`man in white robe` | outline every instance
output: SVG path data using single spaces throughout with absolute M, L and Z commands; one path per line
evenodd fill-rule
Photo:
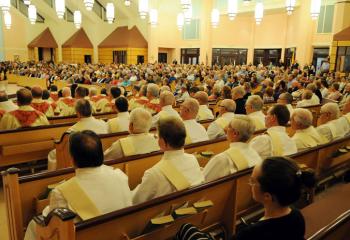
M 128 100 L 124 97 L 118 97 L 115 101 L 115 107 L 117 111 L 117 117 L 115 118 L 109 119 L 107 122 L 109 130 L 110 133 L 123 132 L 128 131 L 129 127 L 129 125 L 130 115 L 128 111 Z
M 208 95 L 207 93 L 203 91 L 198 91 L 200 92 L 195 93 L 194 97 L 199 103 L 199 110 L 196 119 L 197 121 L 208 120 L 213 120 L 214 118 L 213 112 L 212 111 L 208 106 Z
M 263 101 L 260 96 L 256 95 L 251 95 L 253 96 L 248 97 L 245 107 L 248 117 L 250 117 L 252 120 L 255 126 L 255 131 L 261 130 L 266 128 L 265 125 L 265 115 L 262 111 L 263 105 L 264 105 Z
M 176 110 L 174 110 L 172 106 L 173 106 L 175 102 L 175 98 L 173 94 L 169 91 L 165 90 L 166 91 L 161 92 L 160 97 L 160 103 L 161 111 L 154 116 L 153 115 L 152 126 L 156 126 L 156 125 L 158 121 L 161 116 L 173 116 L 177 117 L 181 119 L 180 115 L 179 114 Z

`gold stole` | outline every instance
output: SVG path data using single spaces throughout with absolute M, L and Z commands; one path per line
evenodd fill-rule
M 122 150 L 124 154 L 124 156 L 131 156 L 136 154 L 136 150 L 135 149 L 132 141 L 130 137 L 125 137 L 127 138 L 123 138 L 119 140 L 121 145 Z
M 163 174 L 170 182 L 176 189 L 178 191 L 180 191 L 188 188 L 191 186 L 187 179 L 185 177 L 169 160 L 163 159 L 158 163 L 159 170 L 160 169 Z
M 227 128 L 226 127 L 229 123 L 229 121 L 222 117 L 218 118 L 215 122 L 223 129 Z
M 252 120 L 253 119 L 255 127 L 256 127 L 256 131 L 257 130 L 265 129 L 265 124 L 261 122 L 258 118 L 254 118 L 253 116 Z
M 326 125 L 329 127 L 329 128 L 332 134 L 333 141 L 335 139 L 333 138 L 339 137 L 337 135 L 337 131 L 335 126 L 332 124 L 330 123 Z
M 308 134 L 304 132 L 299 132 L 295 133 L 298 134 L 298 138 L 302 140 L 303 145 L 307 147 L 313 147 L 318 145 L 318 141 L 313 136 Z M 322 139 L 319 140 L 322 141 Z
M 245 169 L 246 169 L 249 167 L 249 163 L 247 159 L 242 153 L 242 151 L 238 148 L 234 147 L 236 148 L 229 148 L 226 152 L 229 156 L 235 166 L 236 166 L 238 172 L 239 171 Z
M 272 145 L 272 155 L 275 156 L 283 156 L 283 150 L 282 145 L 280 139 L 280 138 L 276 132 L 267 130 L 267 133 L 270 137 Z
M 73 209 L 79 216 L 82 220 L 85 220 L 101 215 L 100 211 L 97 208 L 90 198 L 81 187 L 77 181 L 76 177 L 71 178 L 71 179 L 56 187 L 61 193 Z

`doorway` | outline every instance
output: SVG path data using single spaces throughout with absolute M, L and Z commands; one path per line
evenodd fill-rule
M 55 60 L 54 59 L 54 49 L 52 48 L 45 48 L 39 47 L 38 50 L 38 60 L 41 61 L 47 61 L 47 62 Z
M 137 64 L 143 64 L 144 62 L 144 56 L 142 55 L 138 55 L 137 58 Z
M 320 67 L 325 60 L 326 62 L 329 55 L 329 48 L 327 47 L 323 48 L 314 48 L 313 55 L 312 65 L 314 66 L 317 71 L 320 70 Z
M 127 51 L 113 51 L 113 63 L 118 64 L 126 64 L 127 62 Z
M 84 62 L 87 64 L 91 64 L 92 60 L 91 55 L 84 55 Z
M 161 63 L 167 63 L 167 53 L 158 53 L 158 62 Z
M 198 48 L 187 48 L 185 49 L 181 49 L 181 64 L 191 64 L 196 65 L 194 64 L 199 64 L 200 49 Z

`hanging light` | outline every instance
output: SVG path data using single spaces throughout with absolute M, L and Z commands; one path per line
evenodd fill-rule
M 91 11 L 93 9 L 94 1 L 95 0 L 84 0 L 84 4 L 86 8 L 86 10 Z
M 291 15 L 293 11 L 296 4 L 296 0 L 286 0 L 286 6 L 287 14 L 290 15 Z
M 79 29 L 81 27 L 82 21 L 82 17 L 81 12 L 77 10 L 78 11 L 74 11 L 74 24 L 77 29 Z
M 106 17 L 109 24 L 112 24 L 114 20 L 115 15 L 114 4 L 112 3 L 107 3 L 106 8 Z
M 256 24 L 258 24 L 258 26 L 261 22 L 263 18 L 264 8 L 263 4 L 262 2 L 258 2 L 257 4 L 256 2 L 255 10 L 255 14 Z
M 192 5 L 184 12 L 184 16 L 185 22 L 186 24 L 190 24 L 192 19 Z
M 0 6 L 2 11 L 5 12 L 10 10 L 11 2 L 11 0 L 1 0 L 0 2 Z
M 185 11 L 189 9 L 191 5 L 191 0 L 181 0 L 181 4 L 183 9 L 183 11 Z
M 146 19 L 146 18 L 148 11 L 148 0 L 139 0 L 139 4 L 138 8 L 140 17 L 142 19 Z
M 131 5 L 131 1 L 129 0 L 125 0 L 124 3 L 125 6 L 129 7 Z
M 150 9 L 149 15 L 150 21 L 151 26 L 154 27 L 157 25 L 158 21 L 158 11 L 155 9 Z
M 29 5 L 28 8 L 28 17 L 30 21 L 31 24 L 35 24 L 37 17 L 37 11 L 35 6 L 33 5 Z
M 181 31 L 183 28 L 185 20 L 184 15 L 183 13 L 179 13 L 177 16 L 177 25 L 179 30 Z
M 312 19 L 315 20 L 317 19 L 320 13 L 321 5 L 321 0 L 312 0 L 311 3 L 311 7 L 310 11 Z
M 217 28 L 219 24 L 220 14 L 219 10 L 217 9 L 213 9 L 211 13 L 211 20 L 212 26 L 213 28 Z
M 4 14 L 4 24 L 6 28 L 6 29 L 10 29 L 11 28 L 12 20 L 11 15 L 7 10 Z
M 230 20 L 234 20 L 235 16 L 236 17 L 238 10 L 238 1 L 236 0 L 228 0 L 228 11 L 227 9 L 228 15 Z
M 249 3 L 252 1 L 250 0 L 243 0 L 243 4 L 246 6 L 250 4 Z
M 63 19 L 64 18 L 65 10 L 65 0 L 55 0 L 55 7 L 57 15 L 59 19 Z
M 31 3 L 31 1 L 29 0 L 25 0 L 23 1 L 25 5 L 30 5 Z

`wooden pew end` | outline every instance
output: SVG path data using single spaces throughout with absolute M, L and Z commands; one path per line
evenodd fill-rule
M 49 225 L 51 220 L 54 216 L 58 217 L 61 221 L 68 221 L 74 219 L 76 216 L 76 214 L 70 210 L 65 208 L 56 208 L 47 215 L 47 217 L 42 216 L 44 215 L 39 215 L 34 217 L 34 221 L 39 225 L 43 227 L 45 227 Z

